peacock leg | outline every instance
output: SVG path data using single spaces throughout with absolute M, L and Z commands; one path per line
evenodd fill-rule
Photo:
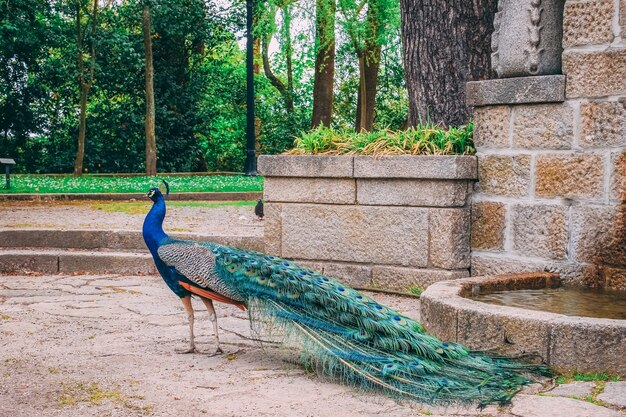
M 190 345 L 189 349 L 176 349 L 176 352 L 182 354 L 193 353 L 197 350 L 195 349 L 194 332 L 193 328 L 194 324 L 194 313 L 191 301 L 191 296 L 187 296 L 182 298 L 181 299 L 184 307 L 188 317 L 190 334 Z
M 212 322 L 217 346 L 215 352 L 211 356 L 217 355 L 223 353 L 223 352 L 220 346 L 218 331 L 217 316 L 213 304 L 212 300 L 201 297 L 201 298 L 207 309 L 209 314 L 209 318 Z

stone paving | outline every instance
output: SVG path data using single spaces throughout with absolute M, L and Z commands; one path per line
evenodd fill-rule
M 200 354 L 180 355 L 174 353 L 175 348 L 185 346 L 188 331 L 182 305 L 157 276 L 107 275 L 44 275 L 33 273 L 29 275 L 0 276 L 0 417 L 63 416 L 301 416 L 432 416 L 533 417 L 565 416 L 625 417 L 626 382 L 568 384 L 540 394 L 546 387 L 536 384 L 514 398 L 512 405 L 505 407 L 490 406 L 481 411 L 473 407 L 431 407 L 426 405 L 399 403 L 378 395 L 364 393 L 315 376 L 300 366 L 294 347 L 253 341 L 246 314 L 230 306 L 216 304 L 222 342 L 227 354 L 214 357 Z M 0 229 L 139 229 L 144 215 L 103 213 L 83 204 L 76 206 L 66 203 L 26 204 L 0 203 Z M 262 225 L 251 222 L 249 208 L 220 208 L 199 212 L 191 208 L 179 207 L 168 213 L 168 225 L 198 233 L 214 234 L 234 229 L 239 236 L 262 236 Z M 381 302 L 419 320 L 419 302 L 413 298 L 372 294 Z M 214 340 L 206 312 L 197 302 L 196 333 L 200 349 L 210 350 Z M 569 397 L 584 397 L 595 396 L 594 403 Z M 219 221 L 231 226 L 216 230 Z
M 317 377 L 299 366 L 294 348 L 252 341 L 246 314 L 230 306 L 216 305 L 221 335 L 227 355 L 213 357 L 201 354 L 185 355 L 174 354 L 174 349 L 186 345 L 187 327 L 181 304 L 158 277 L 109 275 L 91 276 L 50 275 L 32 276 L 0 276 L 0 417 L 51 416 L 314 416 L 491 416 L 512 417 L 577 416 L 618 417 L 626 415 L 616 407 L 610 408 L 575 399 L 543 395 L 518 395 L 509 407 L 491 406 L 481 411 L 473 407 L 432 407 L 424 405 L 398 403 L 378 395 L 368 394 Z M 412 298 L 373 294 L 376 299 L 419 320 L 419 302 Z M 196 330 L 200 349 L 210 350 L 214 341 L 206 313 L 197 302 Z M 611 383 L 603 389 L 608 395 L 604 402 L 626 398 L 624 383 Z

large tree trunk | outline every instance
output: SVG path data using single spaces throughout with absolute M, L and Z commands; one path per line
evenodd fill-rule
M 486 79 L 492 76 L 490 57 L 490 36 L 493 30 L 493 18 L 497 8 L 497 0 L 400 0 L 402 20 L 402 34 L 404 54 L 404 61 L 409 99 L 409 125 L 414 126 L 421 121 L 430 121 L 444 125 L 460 125 L 466 123 L 471 116 L 471 110 L 465 103 L 465 85 L 467 81 Z
M 335 37 L 334 30 L 336 5 L 334 0 L 316 0 L 316 53 L 313 98 L 313 103 L 312 126 L 314 128 L 320 125 L 329 126 L 332 118 L 333 98 L 334 67 L 335 55 Z
M 144 38 L 145 58 L 145 95 L 146 109 L 145 124 L 146 146 L 146 174 L 151 176 L 156 175 L 156 149 L 155 126 L 155 107 L 153 78 L 154 74 L 151 36 L 151 12 L 149 4 L 145 4 L 143 9 L 142 24 Z

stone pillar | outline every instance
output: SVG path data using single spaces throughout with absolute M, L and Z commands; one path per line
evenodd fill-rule
M 339 279 L 352 286 L 406 290 L 413 286 L 424 288 L 433 282 L 469 276 L 470 255 L 469 191 L 476 176 L 476 158 L 472 156 L 391 156 L 387 157 L 262 155 L 259 159 L 259 167 L 265 178 L 264 197 L 266 202 L 265 249 L 271 254 L 295 260 L 302 265 Z
M 475 142 L 478 152 L 478 175 L 472 207 L 472 275 L 548 270 L 559 272 L 566 283 L 626 289 L 626 45 L 625 40 L 626 2 L 617 0 L 567 0 L 564 5 L 562 75 L 513 78 L 468 83 L 468 100 L 475 108 Z

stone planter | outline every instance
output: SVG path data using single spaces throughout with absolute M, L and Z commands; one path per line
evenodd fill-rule
M 264 198 L 266 202 L 265 247 L 268 253 L 295 260 L 301 264 L 357 287 L 376 287 L 406 291 L 410 286 L 425 287 L 434 282 L 468 276 L 470 263 L 470 216 L 468 198 L 473 181 L 477 178 L 476 158 L 472 156 L 399 156 L 374 157 L 358 156 L 294 156 L 290 155 L 264 156 L 259 157 L 259 170 L 265 177 Z

